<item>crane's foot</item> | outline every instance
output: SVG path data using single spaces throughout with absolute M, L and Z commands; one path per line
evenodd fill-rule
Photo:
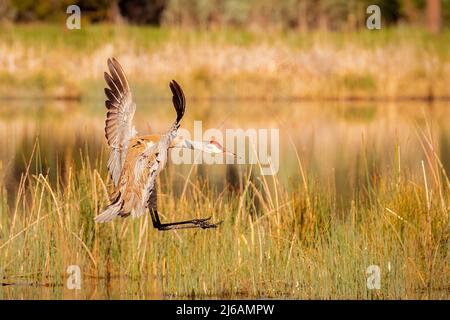
M 194 219 L 189 222 L 196 226 L 204 229 L 209 228 L 216 228 L 223 222 L 221 221 L 220 221 L 216 223 L 212 223 L 206 222 L 211 219 L 211 216 L 207 218 L 198 219 Z
M 202 228 L 200 229 L 217 228 L 222 222 L 222 221 L 215 223 L 210 223 L 206 221 L 212 218 L 210 216 L 209 218 L 199 219 L 195 219 L 177 222 L 171 223 L 160 224 L 155 226 L 158 230 L 163 231 L 178 229 L 183 229 Z
M 195 219 L 176 222 L 170 223 L 166 223 L 162 224 L 159 219 L 159 216 L 156 210 L 150 210 L 151 215 L 154 228 L 158 229 L 159 231 L 163 231 L 179 229 L 198 228 L 206 229 L 211 228 L 217 228 L 222 222 L 222 221 L 215 223 L 210 223 L 207 221 L 211 219 L 211 216 L 207 218 Z

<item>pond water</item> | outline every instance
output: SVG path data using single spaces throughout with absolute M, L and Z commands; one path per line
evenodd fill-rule
M 446 101 L 431 104 L 414 101 L 397 103 L 383 102 L 325 102 L 279 100 L 275 102 L 255 101 L 211 101 L 189 102 L 182 126 L 196 139 L 209 139 L 207 129 L 218 129 L 219 133 L 212 133 L 214 137 L 222 133 L 224 138 L 223 144 L 227 146 L 226 129 L 237 129 L 261 131 L 268 130 L 268 138 L 277 129 L 279 134 L 279 152 L 269 143 L 268 151 L 273 167 L 278 167 L 277 177 L 286 184 L 299 177 L 298 153 L 305 171 L 326 186 L 335 186 L 337 198 L 344 204 L 349 204 L 358 185 L 366 179 L 367 168 L 374 177 L 388 175 L 394 167 L 412 174 L 421 172 L 421 160 L 426 158 L 418 138 L 418 131 L 432 132 L 436 149 L 448 173 L 450 166 L 450 102 Z M 43 100 L 0 100 L 0 177 L 4 182 L 8 191 L 8 196 L 12 198 L 32 153 L 33 147 L 37 140 L 39 151 L 31 163 L 30 171 L 48 173 L 52 181 L 56 181 L 57 171 L 63 176 L 68 167 L 80 165 L 81 158 L 88 156 L 92 164 L 101 158 L 100 168 L 105 168 L 107 150 L 104 135 L 104 120 L 106 110 L 101 99 L 89 99 L 81 101 Z M 169 128 L 176 115 L 170 101 L 156 101 L 138 100 L 135 118 L 138 132 L 143 135 L 152 132 L 163 133 Z M 227 184 L 240 184 L 238 178 L 248 165 L 205 164 L 206 158 L 198 168 L 197 173 L 208 178 L 218 189 Z M 191 168 L 190 164 L 172 165 L 171 169 L 180 173 L 178 182 L 183 182 L 183 178 Z M 246 139 L 247 154 L 241 157 L 241 161 L 249 162 L 250 142 Z M 195 121 L 201 121 L 202 138 L 198 133 L 199 128 Z M 258 139 L 257 145 L 264 139 Z M 253 167 L 259 170 L 257 163 Z
M 84 278 L 81 282 L 81 288 L 78 290 L 72 290 L 67 287 L 66 283 L 62 284 L 54 284 L 38 283 L 21 279 L 15 279 L 3 284 L 0 288 L 0 299 L 37 299 L 41 300 L 52 299 L 78 299 L 82 300 L 91 299 L 112 299 L 116 300 L 139 299 L 170 299 L 171 297 L 163 294 L 155 285 L 156 281 L 142 281 L 144 280 L 134 281 L 124 277 L 120 278 L 104 279 Z

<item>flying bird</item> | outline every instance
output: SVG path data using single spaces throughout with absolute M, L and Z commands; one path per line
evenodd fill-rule
M 105 125 L 105 134 L 110 152 L 107 166 L 115 189 L 110 196 L 110 204 L 95 218 L 95 222 L 107 222 L 119 217 L 127 217 L 131 215 L 134 219 L 141 216 L 149 209 L 154 228 L 161 230 L 167 230 L 191 228 L 216 228 L 219 223 L 211 223 L 207 221 L 212 217 L 167 223 L 161 223 L 157 208 L 157 188 L 156 183 L 157 177 L 167 164 L 169 148 L 183 148 L 200 150 L 207 153 L 224 153 L 235 154 L 225 150 L 220 143 L 214 140 L 210 141 L 193 141 L 177 135 L 178 128 L 185 112 L 186 102 L 184 93 L 179 84 L 174 80 L 170 82 L 169 86 L 173 96 L 172 100 L 177 116 L 167 133 L 139 136 L 133 124 L 133 118 L 136 108 L 127 78 L 117 59 L 113 58 L 107 61 L 109 73 L 105 72 L 104 77 L 108 86 L 105 90 L 106 98 L 105 105 L 108 110 Z

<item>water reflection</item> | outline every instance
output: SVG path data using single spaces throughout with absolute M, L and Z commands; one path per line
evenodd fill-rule
M 195 120 L 203 120 L 203 131 L 209 128 L 257 128 L 280 128 L 279 178 L 286 183 L 299 177 L 298 162 L 295 153 L 296 149 L 308 173 L 319 180 L 323 187 L 335 190 L 336 196 L 343 204 L 348 204 L 359 185 L 369 176 L 374 177 L 386 175 L 394 167 L 418 174 L 424 154 L 417 138 L 417 128 L 432 131 L 441 158 L 448 172 L 450 165 L 450 102 L 439 102 L 431 105 L 419 102 L 385 103 L 358 102 L 348 103 L 314 102 L 267 102 L 257 101 L 233 102 L 212 101 L 208 102 L 189 102 L 182 126 L 192 132 Z M 62 184 L 70 166 L 80 166 L 81 158 L 88 157 L 90 162 L 100 168 L 105 175 L 106 147 L 104 136 L 104 123 L 105 111 L 102 100 L 93 99 L 83 101 L 5 100 L 0 102 L 0 177 L 5 184 L 10 198 L 14 197 L 21 175 L 26 169 L 26 165 L 36 142 L 38 151 L 30 167 L 32 173 L 48 173 L 52 182 L 56 183 L 56 177 L 60 175 Z M 170 101 L 153 101 L 137 100 L 138 109 L 135 117 L 138 131 L 143 134 L 150 132 L 165 132 L 173 121 L 175 114 Z M 208 176 L 211 186 L 220 189 L 226 186 L 239 189 L 246 166 L 200 165 L 196 173 L 200 176 Z M 173 178 L 174 188 L 185 183 L 183 178 L 190 169 L 190 165 L 170 166 L 176 173 Z
M 65 283 L 59 283 L 47 282 L 39 283 L 22 279 L 16 279 L 5 282 L 0 288 L 0 299 L 37 299 L 41 300 L 54 299 L 78 299 L 82 300 L 91 299 L 112 299 L 116 300 L 137 299 L 156 299 L 171 298 L 163 295 L 158 285 L 157 279 L 146 279 L 134 280 L 123 277 L 109 278 L 111 279 L 83 278 L 80 289 L 69 289 Z
M 225 293 L 212 296 L 210 295 L 203 296 L 185 295 L 170 295 L 164 294 L 160 282 L 155 278 L 133 280 L 126 277 L 117 277 L 108 279 L 88 278 L 83 278 L 80 290 L 72 290 L 68 289 L 65 283 L 58 284 L 50 283 L 37 283 L 24 280 L 11 282 L 9 285 L 0 285 L 0 300 L 34 300 L 59 300 L 63 299 L 76 300 L 105 300 L 110 299 L 114 300 L 165 299 L 226 299 L 230 298 L 237 299 L 251 299 L 252 297 L 249 293 L 233 294 Z M 447 288 L 437 288 L 439 289 L 427 290 L 417 289 L 408 299 L 447 299 L 449 293 Z M 264 299 L 277 298 L 288 299 L 291 297 L 279 296 L 271 296 L 269 297 L 260 297 Z M 306 291 L 304 299 L 310 299 Z

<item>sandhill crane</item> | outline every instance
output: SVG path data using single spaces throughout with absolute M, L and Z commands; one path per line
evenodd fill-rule
M 138 136 L 132 122 L 136 107 L 133 101 L 129 83 L 121 66 L 116 59 L 112 58 L 107 61 L 109 73 L 104 73 L 105 80 L 109 88 L 105 88 L 107 115 L 105 126 L 105 136 L 110 149 L 110 153 L 107 166 L 114 185 L 114 190 L 110 197 L 110 203 L 102 213 L 95 217 L 95 222 L 108 222 L 119 216 L 126 217 L 130 215 L 134 218 L 142 216 L 149 209 L 153 225 L 157 230 L 168 230 L 190 228 L 216 228 L 219 223 L 208 223 L 209 218 L 195 219 L 170 223 L 161 223 L 159 217 L 157 209 L 157 195 L 156 178 L 167 163 L 169 148 L 180 148 L 195 149 L 210 153 L 229 153 L 216 141 L 193 141 L 177 135 L 177 131 L 185 111 L 185 96 L 179 84 L 173 79 L 169 85 L 173 95 L 172 100 L 177 116 L 175 121 L 166 134 Z

